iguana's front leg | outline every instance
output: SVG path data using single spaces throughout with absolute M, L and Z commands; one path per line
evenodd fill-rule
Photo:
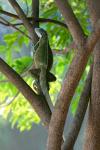
M 40 76 L 40 71 L 41 73 L 40 69 L 35 69 L 33 66 L 29 71 L 29 72 L 31 75 L 35 80 L 33 83 L 33 88 L 38 95 L 42 95 L 43 94 L 41 88 L 39 80 Z

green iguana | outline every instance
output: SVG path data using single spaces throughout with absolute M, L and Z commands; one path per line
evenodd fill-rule
M 48 36 L 46 32 L 46 31 L 41 28 L 35 28 L 35 31 L 37 35 L 39 38 L 39 40 L 37 44 L 37 48 L 35 48 L 33 59 L 34 59 L 34 63 L 32 69 L 30 71 L 31 75 L 33 75 L 35 79 L 35 83 L 34 81 L 33 86 L 39 94 L 43 94 L 46 98 L 49 106 L 52 112 L 53 108 L 53 105 L 50 98 L 49 91 L 49 82 L 52 82 L 56 80 L 56 78 L 51 72 L 50 74 L 51 67 L 52 69 L 53 59 L 53 55 L 51 49 L 49 45 Z

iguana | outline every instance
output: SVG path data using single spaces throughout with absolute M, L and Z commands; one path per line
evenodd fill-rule
M 41 28 L 35 28 L 35 31 L 39 38 L 39 40 L 35 46 L 34 49 L 33 61 L 34 61 L 33 65 L 29 65 L 27 69 L 25 69 L 24 74 L 28 72 L 30 72 L 33 77 L 35 78 L 35 82 L 33 83 L 33 87 L 37 93 L 42 95 L 43 94 L 46 98 L 49 106 L 52 112 L 53 108 L 53 107 L 49 94 L 49 82 L 52 82 L 56 80 L 56 78 L 51 72 L 50 74 L 51 67 L 52 69 L 53 60 L 53 56 L 49 43 L 48 39 L 48 35 L 47 35 L 46 31 Z M 1 108 L 2 106 L 6 106 L 12 103 L 14 101 L 12 100 L 8 103 L 3 104 L 5 103 L 1 104 Z
M 35 80 L 35 83 L 34 81 L 33 86 L 39 94 L 40 94 L 44 93 L 43 94 L 46 98 L 49 106 L 52 112 L 53 108 L 53 107 L 49 94 L 49 82 L 55 81 L 56 79 L 56 77 L 51 73 L 50 72 L 53 62 L 53 55 L 50 47 L 49 44 L 47 32 L 41 28 L 35 28 L 35 31 L 37 35 L 39 38 L 39 40 L 37 44 L 37 48 L 35 48 L 34 53 L 33 60 L 34 58 L 34 64 L 32 68 L 31 70 L 30 68 L 30 73 L 34 76 Z

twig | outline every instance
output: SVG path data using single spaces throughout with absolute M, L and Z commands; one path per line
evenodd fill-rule
M 0 24 L 7 26 L 7 24 L 1 21 L 0 20 Z
M 0 83 L 10 82 L 8 80 L 0 80 Z
M 0 108 L 3 107 L 5 107 L 11 104 L 18 96 L 20 92 L 17 92 L 14 97 L 10 100 L 8 100 L 9 98 L 8 96 L 6 100 L 5 98 L 5 101 L 2 103 L 0 103 Z
M 21 33 L 23 35 L 30 39 L 30 40 L 33 40 L 27 34 L 25 34 L 25 32 L 24 32 L 9 22 L 5 19 L 3 17 L 0 16 L 0 19 L 3 20 L 4 22 L 1 23 L 6 26 L 10 26 Z M 4 23 L 5 22 L 5 23 Z
M 0 10 L 0 14 L 4 14 L 5 15 L 16 19 L 20 19 L 18 16 L 12 13 L 5 11 L 1 9 Z
M 63 55 L 68 53 L 70 49 L 76 49 L 77 48 L 74 42 L 72 42 L 69 47 L 65 48 L 66 49 L 60 50 L 52 49 L 53 54 L 56 54 L 61 55 L 62 54 Z
M 26 13 L 28 16 L 29 9 L 27 0 L 25 0 L 27 10 Z

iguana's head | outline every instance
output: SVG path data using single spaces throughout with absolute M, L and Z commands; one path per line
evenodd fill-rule
M 43 36 L 47 37 L 47 34 L 45 30 L 41 28 L 35 28 L 35 31 L 38 37 L 41 38 Z

